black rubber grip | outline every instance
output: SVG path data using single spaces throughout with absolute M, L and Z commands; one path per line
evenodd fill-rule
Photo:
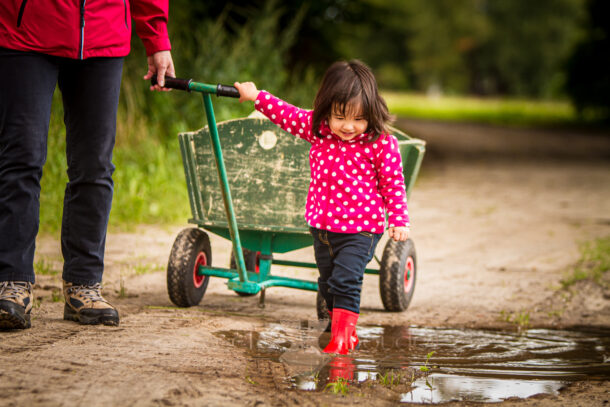
M 168 88 L 181 90 L 190 91 L 189 86 L 193 79 L 183 79 L 170 77 L 166 76 L 165 79 L 165 83 L 163 87 Z M 156 75 L 151 78 L 151 83 L 153 86 L 158 84 Z
M 238 90 L 233 86 L 218 84 L 217 86 L 217 90 L 216 95 L 219 96 L 238 98 L 240 97 L 240 94 Z

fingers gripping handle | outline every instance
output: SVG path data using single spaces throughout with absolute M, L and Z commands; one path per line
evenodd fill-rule
M 165 81 L 164 87 L 174 89 L 190 91 L 190 86 L 193 81 L 192 79 L 183 79 L 170 77 L 166 76 Z M 216 95 L 220 96 L 238 98 L 240 97 L 239 91 L 233 86 L 218 84 L 216 87 Z M 157 77 L 153 76 L 151 79 L 151 83 L 153 86 L 158 84 Z
M 165 76 L 165 82 L 163 87 L 168 88 L 181 90 L 190 91 L 189 86 L 193 79 L 184 79 L 176 78 Z M 153 86 L 158 84 L 157 77 L 156 75 L 151 78 L 151 83 Z

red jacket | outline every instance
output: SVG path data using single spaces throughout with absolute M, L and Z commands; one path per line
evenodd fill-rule
M 0 47 L 25 51 L 33 51 L 56 56 L 78 59 L 84 59 L 92 57 L 125 57 L 130 51 L 131 27 L 131 18 L 133 17 L 137 34 L 142 39 L 148 55 L 171 48 L 167 30 L 169 0 L 0 0 Z

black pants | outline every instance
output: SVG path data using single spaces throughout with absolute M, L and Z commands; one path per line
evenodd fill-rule
M 100 282 L 102 278 L 106 233 L 113 192 L 112 174 L 115 168 L 111 160 L 115 140 L 117 111 L 123 62 L 123 58 L 95 58 L 82 60 L 54 57 L 32 52 L 22 52 L 0 48 L 0 152 L 0 281 L 35 281 L 33 263 L 36 237 L 39 225 L 40 195 L 40 182 L 47 152 L 47 143 L 52 97 L 57 84 L 61 91 L 64 109 L 68 182 L 65 190 L 61 237 L 61 244 L 64 261 L 63 280 L 77 284 L 90 284 Z
M 373 256 L 378 242 L 382 235 L 365 232 L 353 234 L 331 232 L 314 228 L 310 228 L 314 241 L 314 250 L 316 262 L 320 275 L 318 279 L 319 290 L 326 302 L 329 310 L 340 308 L 359 313 L 363 277 L 366 266 Z

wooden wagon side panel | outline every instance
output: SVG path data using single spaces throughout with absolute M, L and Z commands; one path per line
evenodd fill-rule
M 218 123 L 218 130 L 234 208 L 238 225 L 257 225 L 257 229 L 264 230 L 292 229 L 296 228 L 306 230 L 307 226 L 303 217 L 310 176 L 308 160 L 309 144 L 283 131 L 266 119 L 252 118 L 245 118 Z M 200 205 L 200 210 L 192 212 L 211 223 L 226 224 L 226 216 L 217 169 L 207 127 L 191 134 L 193 154 L 195 163 L 194 174 L 196 181 L 191 184 L 200 188 L 200 202 L 195 202 L 195 206 Z M 190 193 L 196 198 L 197 194 Z

